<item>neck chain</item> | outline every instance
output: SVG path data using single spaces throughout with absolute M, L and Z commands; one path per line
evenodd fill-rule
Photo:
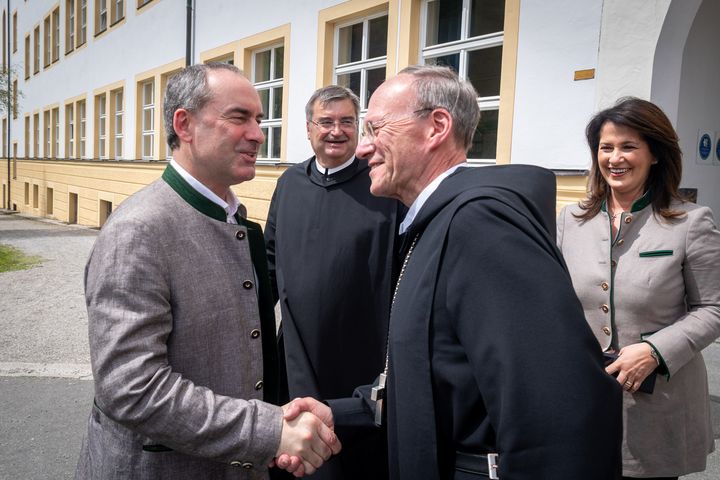
M 378 426 L 382 425 L 383 419 L 384 401 L 389 363 L 390 329 L 390 321 L 389 319 L 386 346 L 386 357 L 383 372 L 379 375 L 378 384 L 371 389 L 371 400 L 375 401 L 375 422 Z M 419 232 L 414 238 L 403 261 L 391 302 L 390 317 L 391 319 L 398 290 L 405 273 L 405 271 L 420 235 Z

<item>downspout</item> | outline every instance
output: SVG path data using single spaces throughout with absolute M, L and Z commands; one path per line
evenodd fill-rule
M 7 155 L 7 176 L 8 182 L 7 197 L 8 201 L 6 206 L 9 211 L 11 208 L 11 157 L 12 151 L 10 143 L 11 133 L 11 123 L 13 106 L 11 102 L 12 100 L 11 67 L 11 59 L 10 54 L 11 50 L 10 46 L 11 42 L 10 19 L 10 0 L 7 0 L 6 30 L 7 40 L 6 44 L 7 52 L 7 103 L 8 107 L 7 114 L 7 126 L 8 124 L 6 141 Z
M 187 0 L 186 3 L 186 58 L 185 65 L 188 66 L 192 64 L 192 27 L 193 5 L 193 0 Z

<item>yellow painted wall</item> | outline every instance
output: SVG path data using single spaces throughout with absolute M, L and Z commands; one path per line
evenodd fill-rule
M 46 160 L 17 160 L 16 178 L 11 181 L 11 206 L 15 204 L 20 213 L 70 222 L 71 214 L 69 207 L 71 194 L 77 195 L 77 224 L 96 227 L 101 225 L 100 201 L 112 202 L 113 210 L 126 198 L 161 176 L 167 162 L 160 162 L 72 161 Z M 276 166 L 258 166 L 255 180 L 233 187 L 248 211 L 248 218 L 264 224 L 272 195 L 278 177 L 286 167 Z M 0 180 L 3 185 L 7 185 L 7 160 L 2 159 L 0 163 L 3 167 Z M 52 214 L 48 210 L 47 199 L 48 187 L 53 190 Z M 26 183 L 28 191 L 27 202 L 25 196 Z M 36 199 L 34 186 L 38 186 Z

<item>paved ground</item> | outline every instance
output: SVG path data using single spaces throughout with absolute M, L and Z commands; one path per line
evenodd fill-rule
M 84 264 L 97 234 L 95 230 L 24 218 L 16 214 L 8 215 L 0 211 L 0 242 L 13 245 L 32 255 L 39 255 L 45 259 L 41 265 L 25 271 L 0 273 L 0 424 L 0 480 L 30 479 L 35 480 L 55 480 L 72 478 L 93 395 L 87 341 L 87 321 L 83 298 L 82 279 Z M 715 342 L 704 353 L 709 369 L 710 391 L 713 404 L 716 438 L 720 438 L 720 343 Z M 710 457 L 707 472 L 682 477 L 685 480 L 720 480 L 720 450 Z

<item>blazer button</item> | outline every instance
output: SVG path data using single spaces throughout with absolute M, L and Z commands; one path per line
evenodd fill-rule
M 253 464 L 250 462 L 245 462 L 240 466 L 245 469 L 251 469 L 253 468 Z
M 245 239 L 246 235 L 246 234 L 244 231 L 240 230 L 238 230 L 235 235 L 238 240 L 242 240 Z
M 609 327 L 606 326 L 602 328 L 602 330 L 605 334 L 609 336 L 611 333 L 611 331 Z
M 253 286 L 253 282 L 247 280 L 243 282 L 242 286 L 246 289 L 251 289 Z
M 601 285 L 601 288 L 605 291 L 607 291 L 609 288 L 609 284 L 607 282 L 603 282 Z
M 260 335 L 260 330 L 256 329 L 253 329 L 250 334 L 251 338 L 255 339 L 259 337 Z
M 613 267 L 613 268 L 617 266 L 617 262 L 616 260 L 612 260 L 611 263 L 611 267 Z
M 604 304 L 599 308 L 605 313 L 607 313 L 609 312 L 609 308 L 608 305 Z
M 255 390 L 261 390 L 263 386 L 263 381 L 261 380 L 255 384 Z
M 628 224 L 632 222 L 632 218 L 631 216 L 627 216 L 624 221 L 627 225 Z
M 623 240 L 622 238 L 618 240 L 617 244 L 618 246 L 622 246 L 624 243 L 624 238 Z

